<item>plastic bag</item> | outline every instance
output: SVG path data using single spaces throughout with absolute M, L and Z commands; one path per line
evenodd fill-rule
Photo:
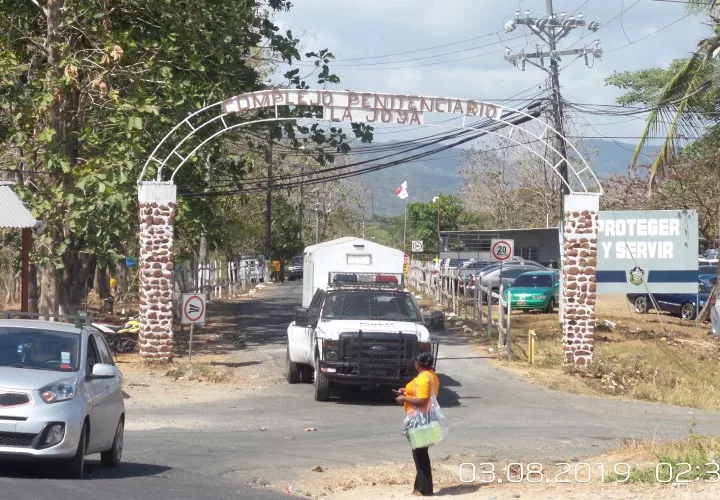
M 431 379 L 431 395 L 427 407 L 422 410 L 417 408 L 410 414 L 406 418 L 404 424 L 404 433 L 407 437 L 413 450 L 414 449 L 428 447 L 438 443 L 446 438 L 449 430 L 445 417 L 435 396 Z

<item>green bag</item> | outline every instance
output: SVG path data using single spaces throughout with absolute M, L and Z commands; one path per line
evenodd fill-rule
M 408 439 L 411 445 L 412 449 L 423 448 L 439 443 L 443 440 L 443 434 L 440 425 L 436 420 L 426 425 L 423 425 L 419 427 L 409 428 L 407 433 Z

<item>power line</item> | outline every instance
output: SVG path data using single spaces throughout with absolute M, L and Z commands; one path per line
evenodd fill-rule
M 377 55 L 353 58 L 339 58 L 333 60 L 341 62 L 384 58 L 410 54 L 434 50 L 464 43 L 476 40 L 490 37 L 496 35 L 499 31 L 494 32 L 458 41 L 445 44 L 428 47 L 427 48 L 417 49 L 401 52 L 381 55 Z
M 295 182 L 288 182 L 283 184 L 275 182 L 272 187 L 276 190 L 287 189 L 306 184 L 315 184 L 357 176 L 370 172 L 384 169 L 413 160 L 422 158 L 454 147 L 471 141 L 486 135 L 491 131 L 495 131 L 505 127 L 507 124 L 501 123 L 484 127 L 486 130 L 481 130 L 466 137 L 463 137 L 450 144 L 440 146 L 428 152 L 418 153 L 410 157 L 396 160 L 382 164 L 367 167 L 362 169 L 325 176 L 319 176 L 306 180 L 302 180 Z M 257 187 L 218 191 L 202 192 L 204 191 L 185 193 L 185 196 L 190 197 L 219 196 L 240 194 L 268 189 L 266 185 L 258 185 Z M 514 125 L 519 125 L 533 119 L 532 115 L 529 117 L 523 115 L 511 121 Z M 326 172 L 347 168 L 347 166 L 341 166 L 322 170 Z M 538 115 L 540 111 L 536 111 L 533 115 Z

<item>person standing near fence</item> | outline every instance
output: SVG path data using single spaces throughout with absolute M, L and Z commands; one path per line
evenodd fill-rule
M 428 352 L 422 352 L 416 358 L 415 365 L 418 375 L 403 388 L 398 390 L 397 403 L 403 405 L 407 416 L 418 410 L 426 411 L 431 395 L 437 396 L 440 384 L 438 378 L 433 369 L 433 355 Z M 416 468 L 416 476 L 412 495 L 417 496 L 433 496 L 432 473 L 428 447 L 412 449 L 413 458 Z

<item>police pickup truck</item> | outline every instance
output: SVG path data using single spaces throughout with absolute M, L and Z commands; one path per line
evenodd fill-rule
M 439 343 L 432 341 L 413 296 L 404 286 L 403 274 L 330 272 L 325 286 L 316 289 L 308 308 L 297 308 L 295 319 L 287 329 L 288 343 L 286 362 L 286 375 L 288 383 L 313 382 L 316 401 L 328 401 L 331 385 L 380 386 L 401 386 L 416 375 L 414 360 L 420 351 L 430 351 L 436 360 Z

